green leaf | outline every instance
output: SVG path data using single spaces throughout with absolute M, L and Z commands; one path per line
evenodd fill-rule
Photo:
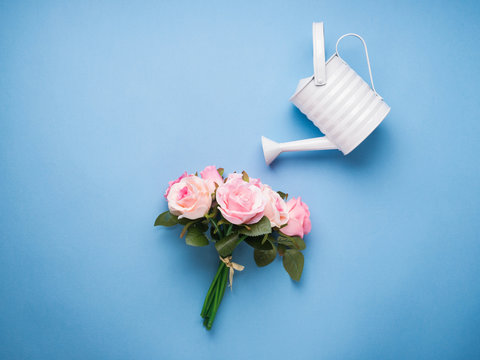
M 269 220 L 265 215 L 260 221 L 254 224 L 248 225 L 250 229 L 242 228 L 238 231 L 242 234 L 250 236 L 257 236 L 271 233 L 272 231 L 271 224 Z
M 263 239 L 261 241 L 262 244 L 264 244 L 270 236 L 270 241 L 272 241 L 272 244 L 274 240 L 275 239 L 268 234 L 264 234 Z
M 233 251 L 243 238 L 238 239 L 240 238 L 238 233 L 234 233 L 216 242 L 215 245 L 216 249 L 220 256 L 225 257 L 231 255 Z
M 304 257 L 302 253 L 298 250 L 294 249 L 287 249 L 284 254 L 283 259 L 283 263 L 284 267 L 292 279 L 296 281 L 300 280 L 302 274 L 304 263 Z
M 288 194 L 281 191 L 277 191 L 277 192 L 283 200 L 287 200 L 288 198 Z
M 217 222 L 218 227 L 219 226 L 225 224 L 226 224 L 230 225 L 230 221 L 229 223 L 226 219 L 223 218 Z
M 280 256 L 284 256 L 286 249 L 285 245 L 281 244 L 278 244 L 277 249 L 278 253 Z
M 164 226 L 169 227 L 178 224 L 178 220 L 177 216 L 173 215 L 168 211 L 165 212 L 159 215 L 155 221 L 154 226 Z
M 179 224 L 184 225 L 186 225 L 192 222 L 192 220 L 187 218 L 182 218 L 177 220 Z
M 188 223 L 183 227 L 182 233 L 181 231 L 180 238 L 182 238 L 184 236 L 187 231 L 189 227 L 195 223 L 196 222 L 192 221 Z
M 198 223 L 197 222 L 196 227 L 198 227 L 202 232 L 206 232 L 209 228 L 208 223 L 208 221 L 203 221 Z
M 209 244 L 208 238 L 205 235 L 198 227 L 194 226 L 190 228 L 189 228 L 186 235 L 185 240 L 187 245 L 194 246 L 205 246 Z
M 211 212 L 206 214 L 205 217 L 207 219 L 212 218 L 210 219 L 215 219 L 216 216 L 218 212 L 218 208 L 219 207 L 215 206 L 210 209 Z
M 242 171 L 242 178 L 245 182 L 249 182 L 249 177 L 247 173 L 245 172 L 247 171 Z
M 247 237 L 245 240 L 246 243 L 255 249 L 262 250 L 270 250 L 274 247 L 273 242 L 274 241 L 273 237 L 269 237 L 267 241 L 263 242 L 263 236 L 259 236 L 257 237 Z
M 269 250 L 265 250 L 255 249 L 254 252 L 254 259 L 256 264 L 260 267 L 265 266 L 269 264 L 275 260 L 277 253 L 275 246 L 273 246 L 273 248 Z
M 306 244 L 302 238 L 297 236 L 293 237 L 282 234 L 279 234 L 278 239 L 278 243 L 284 245 L 288 247 L 293 248 L 300 250 L 304 250 L 306 248 Z
M 288 238 L 281 236 L 280 234 L 277 239 L 278 243 L 284 245 L 288 247 L 293 247 L 293 241 Z
M 201 221 L 201 219 L 191 220 L 189 219 L 183 218 L 178 221 L 180 222 L 178 223 L 184 225 L 184 227 L 180 235 L 180 238 L 182 238 L 190 227 L 194 225 L 197 228 L 202 232 L 206 232 L 208 229 L 208 221 L 205 220 Z M 185 222 L 182 222 L 180 220 L 189 220 Z
M 220 240 L 220 235 L 216 230 L 214 227 L 215 226 L 211 226 L 209 230 L 211 238 L 217 241 L 218 240 Z
M 218 168 L 217 170 L 220 176 L 223 176 L 224 172 L 224 168 Z
M 301 237 L 295 237 L 293 238 L 297 249 L 299 250 L 303 250 L 306 249 L 306 245 L 304 241 Z

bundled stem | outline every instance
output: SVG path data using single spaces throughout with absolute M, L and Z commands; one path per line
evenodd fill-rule
M 207 293 L 202 310 L 201 315 L 204 320 L 203 324 L 209 331 L 211 328 L 220 304 L 223 298 L 224 293 L 226 288 L 229 270 L 227 266 L 222 262 L 220 260 L 217 272 Z
M 229 261 L 231 260 L 231 256 L 223 257 L 222 256 L 215 276 L 210 286 L 205 299 L 202 310 L 201 315 L 204 320 L 203 325 L 209 330 L 211 329 L 217 312 L 224 295 L 230 271 L 237 270 L 242 271 L 244 267 Z M 215 232 L 218 236 L 218 241 L 220 241 L 231 234 L 233 228 L 233 224 L 224 225 L 226 224 L 218 224 L 213 217 L 207 215 L 207 218 L 212 224 L 215 229 Z M 236 244 L 237 245 L 247 237 L 243 235 Z

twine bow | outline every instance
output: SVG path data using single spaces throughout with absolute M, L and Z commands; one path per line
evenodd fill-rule
M 229 284 L 231 291 L 233 287 L 233 278 L 234 272 L 235 270 L 239 271 L 243 271 L 244 270 L 244 266 L 238 264 L 231 261 L 232 257 L 233 256 L 228 256 L 224 258 L 223 259 L 220 255 L 220 259 L 229 269 Z

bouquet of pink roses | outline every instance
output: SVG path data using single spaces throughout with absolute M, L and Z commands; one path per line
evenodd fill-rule
M 169 210 L 159 215 L 155 222 L 155 226 L 171 226 L 179 224 L 184 227 L 179 237 L 185 236 L 186 245 L 197 246 L 205 246 L 213 242 L 220 258 L 218 269 L 207 293 L 201 313 L 206 329 L 211 328 L 229 280 L 230 287 L 232 287 L 234 270 L 242 271 L 244 267 L 232 261 L 232 252 L 242 241 L 254 248 L 253 254 L 255 262 L 258 266 L 266 266 L 276 258 L 277 254 L 283 258 L 283 266 L 293 280 L 300 280 L 304 263 L 304 258 L 302 252 L 306 247 L 303 236 L 311 231 L 310 213 L 307 205 L 302 202 L 300 198 L 287 200 L 288 194 L 276 192 L 258 179 L 249 178 L 246 172 L 229 174 L 224 180 L 223 175 L 224 169 L 208 165 L 199 175 L 190 175 L 186 172 L 177 179 L 170 182 L 165 194 Z

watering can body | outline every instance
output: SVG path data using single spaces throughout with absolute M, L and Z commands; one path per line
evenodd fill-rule
M 300 81 L 294 94 L 289 100 L 320 129 L 325 136 L 316 138 L 284 143 L 277 143 L 262 136 L 262 142 L 266 163 L 270 164 L 283 151 L 296 151 L 337 149 L 346 155 L 358 146 L 383 120 L 391 109 L 375 91 L 365 42 L 361 37 L 355 34 L 346 34 L 338 40 L 336 53 L 327 61 L 324 67 L 315 66 L 315 75 L 301 80 Z M 372 88 L 338 55 L 338 43 L 343 37 L 352 35 L 360 38 L 364 44 L 368 62 Z M 316 33 L 314 23 L 314 60 L 322 57 L 315 53 L 323 50 L 318 48 L 315 37 L 323 36 L 323 24 L 321 33 Z

